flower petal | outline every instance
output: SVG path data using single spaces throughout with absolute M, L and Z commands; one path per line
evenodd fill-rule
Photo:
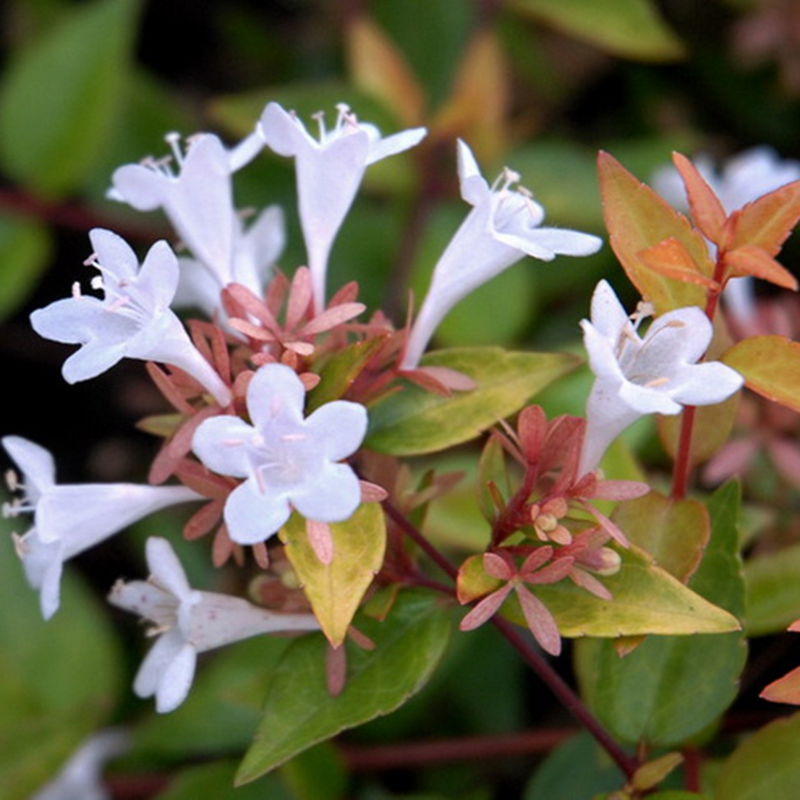
M 340 522 L 350 517 L 359 506 L 361 499 L 360 484 L 353 470 L 345 464 L 326 464 L 313 482 L 308 481 L 290 494 L 291 502 L 303 516 L 321 522 Z
M 286 365 L 280 364 L 267 364 L 257 370 L 247 389 L 247 404 L 249 413 L 256 428 L 260 430 L 277 422 L 300 424 L 303 418 L 303 407 L 305 400 L 305 390 L 296 372 Z
M 221 415 L 205 420 L 199 425 L 192 438 L 192 450 L 208 468 L 218 473 L 246 479 L 251 473 L 251 464 L 245 443 L 251 440 L 255 434 L 255 429 L 239 418 L 227 415 Z
M 149 537 L 146 543 L 146 556 L 152 579 L 156 584 L 172 594 L 179 600 L 184 600 L 192 593 L 185 572 L 172 547 L 168 540 L 158 537 Z
M 49 451 L 29 440 L 18 436 L 9 435 L 2 438 L 1 442 L 3 446 L 22 472 L 26 483 L 26 490 L 31 499 L 37 499 L 46 490 L 55 485 L 55 462 Z
M 359 448 L 366 434 L 368 422 L 367 409 L 360 404 L 348 401 L 334 401 L 321 406 L 306 419 L 305 426 L 308 431 L 319 443 L 319 447 L 325 458 L 334 461 L 338 461 L 351 455 Z
M 229 495 L 224 508 L 224 516 L 231 540 L 243 545 L 251 545 L 265 540 L 276 533 L 290 517 L 291 509 L 285 493 L 269 492 L 261 493 L 254 480 L 250 479 L 239 486 Z
M 173 661 L 184 646 L 185 642 L 179 630 L 172 629 L 160 635 L 146 655 L 135 677 L 133 688 L 136 695 L 142 698 L 147 698 L 155 694 L 161 680 L 169 665 Z

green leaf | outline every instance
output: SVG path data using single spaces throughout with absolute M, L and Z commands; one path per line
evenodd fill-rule
M 572 800 L 592 797 L 598 792 L 615 790 L 621 788 L 624 778 L 616 765 L 588 732 L 583 731 L 557 747 L 544 760 L 525 789 L 523 800 Z M 576 769 L 576 764 L 580 764 L 580 769 Z
M 280 777 L 292 791 L 292 800 L 341 800 L 345 795 L 348 779 L 342 757 L 336 748 L 329 742 L 324 742 L 299 754 L 283 765 L 279 771 Z
M 800 343 L 789 340 L 781 336 L 771 335 L 769 336 L 754 336 L 739 342 L 724 353 L 720 360 L 739 372 L 745 378 L 747 387 L 768 399 L 800 413 Z
M 746 633 L 750 636 L 757 636 L 785 631 L 788 625 L 800 617 L 800 545 L 794 545 L 775 552 L 753 558 L 745 563 L 745 579 L 747 591 Z
M 382 565 L 386 542 L 385 516 L 379 503 L 363 503 L 347 521 L 329 525 L 333 544 L 333 558 L 330 564 L 322 563 L 309 542 L 305 519 L 295 513 L 279 533 L 286 547 L 286 554 L 300 582 L 324 633 L 335 648 L 343 642 L 353 617 L 365 593 Z
M 126 86 L 131 51 L 136 31 L 135 17 L 138 7 L 136 0 L 104 0 L 88 5 L 81 5 L 61 17 L 58 24 L 20 54 L 10 65 L 0 91 L 0 164 L 11 177 L 48 195 L 64 194 L 78 186 L 91 171 L 114 131 Z
M 108 722 L 116 704 L 121 682 L 121 660 L 113 631 L 93 598 L 68 567 L 63 575 L 60 611 L 48 622 L 41 619 L 37 593 L 27 585 L 21 565 L 13 550 L 9 523 L 3 520 L 0 533 L 0 706 L 0 782 L 5 800 L 21 800 L 32 795 L 35 788 L 52 777 L 87 735 Z
M 661 18 L 655 5 L 649 0 L 508 0 L 511 8 L 543 20 L 573 36 L 590 42 L 615 54 L 646 61 L 665 61 L 683 57 L 684 51 L 680 42 Z
M 696 284 L 670 278 L 652 270 L 640 254 L 667 239 L 675 239 L 686 249 L 704 276 L 711 277 L 713 269 L 703 237 L 692 227 L 687 219 L 672 208 L 649 187 L 642 183 L 609 154 L 601 152 L 598 158 L 598 167 L 605 219 L 612 247 L 628 276 L 645 299 L 653 303 L 658 314 L 682 307 L 692 305 L 705 306 L 705 288 Z
M 0 298 L 0 319 L 10 316 L 24 303 L 33 292 L 40 277 L 47 266 L 52 252 L 52 243 L 48 228 L 35 222 L 9 217 L 0 217 L 0 284 L 3 288 Z
M 439 451 L 470 440 L 503 418 L 518 411 L 537 391 L 575 367 L 579 359 L 569 354 L 550 354 L 504 351 L 498 348 L 461 348 L 430 353 L 421 360 L 425 366 L 442 366 L 462 372 L 475 380 L 477 387 L 471 391 L 455 392 L 449 397 L 434 394 L 410 385 L 369 407 L 370 427 L 366 443 L 368 448 L 393 455 L 415 455 Z
M 632 543 L 643 549 L 652 556 L 657 564 L 684 584 L 699 565 L 710 534 L 710 523 L 706 508 L 702 503 L 692 500 L 673 500 L 652 489 L 648 494 L 619 504 L 613 516 L 614 521 Z
M 796 800 L 800 791 L 800 712 L 789 717 L 770 723 L 745 740 L 722 765 L 715 787 L 714 800 Z
M 180 771 L 171 778 L 168 788 L 156 795 L 156 800 L 195 800 L 199 797 L 215 798 L 213 800 L 262 800 L 266 798 L 273 800 L 296 800 L 295 795 L 286 788 L 277 776 L 267 776 L 249 786 L 241 787 L 234 787 L 234 779 L 236 768 L 235 762 L 223 760 L 212 763 L 189 767 Z
M 341 398 L 362 371 L 369 360 L 383 344 L 383 339 L 376 337 L 363 342 L 356 342 L 343 349 L 338 351 L 326 360 L 319 371 L 320 382 L 308 395 L 306 406 L 306 414 L 310 413 L 324 404 Z
M 702 732 L 726 709 L 736 694 L 736 684 L 746 658 L 743 634 L 739 632 L 709 636 L 675 637 L 650 637 L 624 659 L 620 659 L 611 643 L 595 640 L 580 642 L 576 648 L 576 665 L 583 697 L 604 724 L 623 742 L 634 743 L 645 740 L 652 746 L 673 747 Z M 737 520 L 739 504 L 739 486 L 733 482 L 717 490 L 708 503 L 712 523 L 712 534 L 703 561 L 688 585 L 698 593 L 741 618 L 744 610 L 744 587 L 738 550 Z
M 366 651 L 347 642 L 348 678 L 346 687 L 338 697 L 331 697 L 326 689 L 325 668 L 326 643 L 320 636 L 308 636 L 293 644 L 280 664 L 271 683 L 256 738 L 245 756 L 237 775 L 237 784 L 248 783 L 279 765 L 294 755 L 342 731 L 394 710 L 422 688 L 430 677 L 446 648 L 450 629 L 449 614 L 439 599 L 418 591 L 400 593 L 388 617 L 383 622 L 363 616 L 358 619 L 358 628 L 376 643 L 375 650 Z

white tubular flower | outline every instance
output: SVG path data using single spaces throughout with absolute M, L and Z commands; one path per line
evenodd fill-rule
M 163 713 L 172 711 L 184 701 L 191 686 L 199 653 L 254 636 L 267 633 L 318 630 L 320 626 L 312 614 L 285 614 L 268 611 L 237 597 L 191 589 L 183 569 L 169 542 L 161 538 L 149 538 L 146 545 L 146 555 L 151 578 L 147 581 L 117 582 L 109 596 L 109 602 L 118 607 L 140 615 L 155 624 L 150 634 L 159 637 L 145 658 L 135 678 L 134 691 L 141 698 L 156 696 L 156 711 Z
M 353 470 L 347 464 L 337 463 L 357 450 L 366 434 L 368 413 L 361 404 L 345 401 L 334 401 L 321 406 L 305 420 L 303 416 L 305 390 L 297 374 L 286 365 L 268 364 L 256 371 L 247 389 L 247 408 L 253 426 L 236 417 L 224 415 L 205 420 L 195 432 L 192 445 L 195 454 L 210 469 L 220 474 L 247 479 L 229 495 L 224 508 L 224 517 L 232 540 L 246 546 L 260 542 L 277 532 L 289 517 L 293 506 L 307 519 L 325 523 L 343 521 L 355 511 L 360 502 L 360 484 Z
M 264 144 L 254 133 L 232 151 L 227 151 L 218 137 L 212 134 L 198 134 L 189 140 L 186 154 L 181 151 L 178 133 L 165 137 L 173 152 L 173 157 L 157 161 L 150 158 L 141 164 L 131 164 L 120 167 L 113 173 L 110 197 L 128 204 L 138 210 L 149 211 L 162 207 L 184 243 L 223 287 L 231 282 L 237 221 L 233 200 L 231 173 L 253 158 Z
M 60 581 L 64 562 L 101 542 L 142 518 L 171 505 L 205 499 L 185 486 L 154 486 L 131 484 L 108 484 L 58 485 L 55 480 L 55 464 L 51 454 L 44 448 L 22 437 L 5 436 L 1 443 L 23 474 L 21 483 L 15 481 L 11 488 L 23 490 L 22 499 L 6 505 L 3 510 L 6 517 L 27 513 L 33 514 L 33 527 L 16 542 L 29 584 L 40 591 L 40 606 L 44 618 L 49 620 L 60 606 Z
M 642 339 L 609 284 L 601 280 L 594 293 L 591 305 L 591 322 L 584 319 L 581 323 L 590 366 L 596 377 L 587 405 L 587 427 L 578 474 L 582 475 L 596 468 L 608 445 L 630 424 L 644 414 L 657 413 L 670 415 L 679 413 L 684 405 L 699 406 L 721 402 L 740 389 L 744 381 L 736 371 L 719 362 L 697 363 L 706 351 L 713 334 L 712 324 L 699 307 L 686 307 L 669 312 L 657 318 Z
M 712 159 L 704 155 L 697 156 L 693 163 L 720 201 L 726 213 L 730 214 L 764 195 L 800 178 L 800 161 L 781 159 L 773 149 L 765 146 L 758 146 L 745 151 L 727 160 L 721 169 L 717 169 Z M 753 320 L 755 312 L 755 300 L 752 277 L 732 278 L 727 284 L 724 295 L 727 307 L 736 319 L 745 322 Z M 688 211 L 688 201 L 683 183 L 677 170 L 671 166 L 663 166 L 654 173 L 652 183 L 654 190 L 673 206 L 683 211 Z M 708 241 L 708 247 L 712 257 L 716 259 L 716 247 Z
M 284 215 L 279 206 L 270 206 L 263 211 L 252 224 L 246 228 L 237 220 L 235 236 L 231 281 L 243 285 L 259 297 L 263 296 L 266 284 L 276 262 L 284 248 L 286 239 Z M 180 276 L 173 307 L 195 307 L 201 309 L 211 318 L 224 316 L 220 301 L 220 293 L 223 288 L 215 276 L 203 268 L 202 262 L 192 258 L 179 258 Z
M 259 129 L 267 145 L 279 155 L 295 158 L 300 217 L 312 279 L 315 304 L 317 314 L 325 308 L 325 288 L 328 259 L 336 235 L 355 197 L 367 166 L 416 145 L 426 134 L 425 128 L 416 128 L 383 138 L 375 126 L 359 122 L 346 105 L 338 105 L 339 116 L 333 130 L 325 129 L 323 113 L 316 115 L 319 126 L 319 140 L 315 139 L 293 113 L 288 113 L 277 103 L 271 102 L 266 107 L 260 120 Z
M 505 169 L 500 183 L 491 188 L 482 176 L 471 150 L 462 140 L 458 141 L 458 166 L 462 198 L 473 207 L 435 266 L 427 295 L 411 330 L 402 364 L 402 369 L 413 369 L 418 363 L 437 326 L 454 305 L 475 289 L 527 255 L 548 262 L 559 254 L 583 256 L 595 253 L 602 245 L 601 238 L 576 231 L 540 227 L 546 212 L 525 189 L 512 187 L 520 179 L 517 174 Z
M 102 783 L 102 771 L 106 762 L 124 754 L 131 746 L 131 738 L 127 731 L 117 728 L 109 728 L 93 735 L 81 745 L 63 766 L 55 777 L 31 796 L 30 800 L 108 800 L 112 795 Z
M 64 362 L 62 373 L 69 384 L 95 377 L 116 364 L 124 357 L 162 362 L 178 367 L 191 375 L 212 394 L 220 405 L 226 406 L 231 400 L 230 390 L 194 346 L 179 319 L 169 307 L 174 297 L 178 281 L 178 266 L 176 257 L 165 241 L 159 241 L 150 248 L 141 267 L 135 253 L 122 238 L 110 231 L 95 228 L 89 235 L 95 252 L 88 262 L 102 274 L 93 280 L 92 286 L 103 290 L 104 298 L 82 295 L 76 283 L 72 297 L 57 301 L 32 313 L 30 319 L 34 330 L 42 336 L 58 342 L 83 346 Z

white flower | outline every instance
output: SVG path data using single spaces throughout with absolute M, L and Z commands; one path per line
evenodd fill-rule
M 206 267 L 223 287 L 231 282 L 237 225 L 236 212 L 233 202 L 232 173 L 253 158 L 264 145 L 259 136 L 253 134 L 232 151 L 226 150 L 219 138 L 212 134 L 197 134 L 188 141 L 188 149 L 185 155 L 180 150 L 178 134 L 171 134 L 166 137 L 174 156 L 158 161 L 150 159 L 140 164 L 131 164 L 120 167 L 113 173 L 110 197 L 127 203 L 138 210 L 147 211 L 163 208 L 183 242 Z
M 106 762 L 123 754 L 131 746 L 131 738 L 127 731 L 117 728 L 109 728 L 92 735 L 76 750 L 54 778 L 32 795 L 30 800 L 108 800 L 112 795 L 101 782 L 101 773 Z
M 121 237 L 107 230 L 95 229 L 89 234 L 95 252 L 89 262 L 102 273 L 91 285 L 104 291 L 103 299 L 82 294 L 76 284 L 72 297 L 57 301 L 30 314 L 32 327 L 43 337 L 64 343 L 82 345 L 81 349 L 67 359 L 62 370 L 65 379 L 70 383 L 92 378 L 112 367 L 124 357 L 162 362 L 178 367 L 191 375 L 212 394 L 220 405 L 228 405 L 231 397 L 228 387 L 192 344 L 181 322 L 170 308 L 178 283 L 178 266 L 176 257 L 165 241 L 159 241 L 150 248 L 141 267 L 135 253 Z
M 279 206 L 269 206 L 246 229 L 238 219 L 235 229 L 231 281 L 245 286 L 257 296 L 263 296 L 267 279 L 285 245 L 285 226 L 283 213 Z M 219 295 L 224 286 L 196 259 L 183 257 L 178 259 L 180 276 L 175 298 L 172 305 L 176 307 L 195 307 L 201 309 L 211 318 L 217 317 L 224 318 Z
M 412 129 L 382 139 L 376 126 L 359 122 L 346 105 L 338 105 L 339 116 L 333 130 L 326 130 L 322 113 L 316 115 L 319 126 L 319 141 L 310 135 L 300 120 L 292 113 L 287 113 L 279 104 L 272 102 L 266 106 L 260 121 L 259 129 L 267 145 L 279 155 L 295 158 L 300 217 L 312 279 L 317 314 L 325 308 L 325 284 L 328 259 L 336 235 L 355 197 L 367 166 L 416 145 L 426 134 L 425 128 Z
M 146 545 L 146 556 L 151 575 L 148 581 L 117 582 L 108 598 L 113 605 L 138 614 L 154 623 L 153 635 L 158 635 L 158 639 L 145 658 L 135 678 L 134 691 L 139 697 L 146 698 L 155 695 L 157 712 L 164 713 L 174 710 L 185 700 L 192 683 L 198 653 L 263 633 L 316 630 L 320 627 L 312 614 L 279 614 L 253 605 L 241 598 L 216 593 L 192 590 L 182 567 L 169 542 L 161 538 L 149 538 Z
M 789 183 L 800 179 L 800 161 L 781 159 L 773 149 L 764 146 L 749 149 L 727 160 L 720 171 L 709 156 L 701 155 L 694 160 L 694 165 L 720 201 L 725 211 L 729 215 L 749 203 Z M 735 318 L 745 322 L 753 319 L 755 308 L 755 300 L 752 277 L 729 279 L 724 294 L 726 305 Z M 677 170 L 671 166 L 663 166 L 654 173 L 652 183 L 654 189 L 670 204 L 683 211 L 688 211 L 688 201 L 683 183 Z M 708 242 L 709 253 L 716 259 L 716 246 Z
M 527 255 L 547 262 L 559 254 L 586 256 L 597 251 L 603 242 L 598 237 L 570 230 L 539 227 L 546 213 L 525 189 L 512 189 L 520 177 L 507 169 L 499 186 L 490 187 L 482 176 L 470 148 L 460 139 L 457 147 L 461 197 L 473 207 L 435 266 L 428 293 L 411 330 L 402 364 L 403 369 L 413 369 L 418 363 L 433 332 L 450 309 L 472 291 Z
M 644 414 L 657 413 L 670 415 L 679 413 L 684 405 L 698 406 L 718 403 L 728 398 L 743 385 L 743 378 L 734 370 L 720 362 L 697 363 L 706 351 L 713 334 L 712 324 L 699 307 L 686 307 L 669 312 L 657 318 L 642 339 L 609 284 L 601 280 L 594 293 L 591 305 L 591 322 L 584 319 L 581 323 L 590 366 L 596 377 L 587 405 L 587 427 L 578 475 L 582 475 L 596 468 L 608 445 L 630 424 Z
M 334 401 L 321 406 L 307 418 L 303 418 L 305 390 L 296 373 L 285 365 L 267 364 L 255 373 L 247 389 L 247 408 L 253 426 L 234 416 L 216 416 L 201 423 L 194 435 L 192 446 L 195 453 L 208 468 L 218 473 L 246 479 L 227 499 L 223 513 L 231 538 L 241 544 L 254 544 L 272 536 L 288 520 L 292 506 L 307 518 L 317 522 L 337 522 L 348 518 L 359 506 L 361 485 L 352 469 L 339 461 L 357 451 L 367 431 L 367 411 L 361 404 L 345 401 Z
M 40 591 L 40 605 L 44 619 L 49 619 L 58 609 L 60 597 L 60 580 L 64 562 L 101 542 L 138 520 L 161 509 L 175 504 L 203 499 L 200 495 L 183 486 L 154 486 L 130 484 L 55 484 L 55 461 L 46 449 L 22 437 L 8 436 L 2 438 L 2 444 L 22 473 L 22 483 L 12 485 L 25 493 L 21 500 L 7 505 L 3 508 L 5 516 L 16 516 L 22 513 L 33 513 L 33 527 L 16 542 L 30 586 Z

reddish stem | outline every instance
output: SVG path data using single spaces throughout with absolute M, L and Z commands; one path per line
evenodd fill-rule
M 696 413 L 696 407 L 686 405 L 682 414 L 679 438 L 674 467 L 671 497 L 676 500 L 683 499 L 688 491 L 691 474 L 691 444 Z M 709 290 L 705 310 L 706 317 L 713 323 L 718 304 L 721 291 Z M 724 273 L 724 253 L 719 253 L 713 278 L 716 283 L 721 285 Z
M 495 627 L 509 642 L 570 712 L 589 732 L 617 764 L 627 779 L 631 779 L 638 765 L 637 761 L 629 756 L 615 741 L 577 695 L 530 642 L 526 639 L 520 631 L 502 617 L 494 616 L 491 621 Z M 382 505 L 390 519 L 424 551 L 453 581 L 457 580 L 458 570 L 390 501 L 385 500 Z

